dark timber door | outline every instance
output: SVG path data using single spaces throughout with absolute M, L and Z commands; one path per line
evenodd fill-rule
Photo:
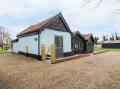
M 55 36 L 55 40 L 56 48 L 56 57 L 59 58 L 63 57 L 63 37 L 59 36 Z

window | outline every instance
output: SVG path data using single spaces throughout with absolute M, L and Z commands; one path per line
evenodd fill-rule
M 37 41 L 37 38 L 34 38 L 35 41 Z

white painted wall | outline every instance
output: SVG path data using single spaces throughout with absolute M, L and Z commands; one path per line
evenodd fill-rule
M 57 31 L 49 29 L 45 29 L 45 30 L 41 32 L 40 37 L 40 46 L 41 48 L 41 44 L 45 44 L 45 45 L 47 48 L 48 49 L 51 44 L 54 44 L 54 38 L 56 35 L 61 36 L 63 36 L 63 52 L 71 52 L 71 36 L 69 32 L 65 32 Z M 41 52 L 40 51 L 40 53 L 41 53 Z
M 47 49 L 49 48 L 51 44 L 54 44 L 54 38 L 57 34 L 57 36 L 62 36 L 63 38 L 63 52 L 71 52 L 71 36 L 69 32 L 62 32 L 49 29 L 46 29 L 39 34 L 40 36 L 40 48 L 41 46 L 41 44 L 46 44 L 44 45 L 48 48 Z M 18 51 L 25 52 L 25 46 L 28 46 L 28 51 L 29 53 L 38 55 L 38 40 L 37 41 L 33 40 L 36 38 L 38 39 L 38 37 L 37 33 L 36 35 L 28 36 L 20 38 L 19 39 L 18 43 L 13 43 L 13 52 L 19 53 L 18 52 Z M 40 55 L 41 53 L 41 48 L 40 49 Z
M 14 42 L 16 43 L 13 43 L 13 52 L 18 53 L 18 42 Z
M 20 46 L 19 51 L 25 52 L 25 46 L 28 46 L 28 53 L 34 54 L 38 55 L 38 35 L 33 35 L 31 36 L 23 37 L 19 39 L 19 48 Z M 33 40 L 36 38 L 37 38 L 37 41 Z
M 13 47 L 15 50 L 16 51 L 17 50 L 23 52 L 25 52 L 25 46 L 28 46 L 28 53 L 34 54 L 38 55 L 38 35 L 36 34 L 37 35 L 28 36 L 20 38 L 19 39 L 17 46 L 14 42 Z M 33 40 L 36 38 L 37 38 L 37 41 Z M 14 51 L 13 50 L 13 52 L 14 52 Z

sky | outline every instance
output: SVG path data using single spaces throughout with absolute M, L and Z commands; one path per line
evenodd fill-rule
M 94 36 L 102 37 L 104 35 L 110 35 L 116 32 L 120 34 L 120 12 L 120 4 L 119 0 L 103 0 L 103 1 L 99 7 L 95 8 L 97 5 L 99 1 L 100 0 L 91 0 L 91 1 L 88 5 L 86 2 L 90 1 L 88 0 L 0 0 L 0 26 L 6 27 L 8 32 L 10 33 L 13 39 L 15 38 L 18 33 L 22 31 L 29 26 L 33 24 L 35 24 L 45 19 L 55 15 L 59 13 L 60 12 L 62 12 L 63 15 L 70 28 L 72 31 L 76 31 L 79 30 L 82 34 L 87 33 L 93 33 Z

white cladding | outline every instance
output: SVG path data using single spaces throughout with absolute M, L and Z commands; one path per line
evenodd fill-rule
M 56 35 L 57 36 L 62 36 L 63 38 L 63 52 L 71 52 L 71 36 L 69 32 L 55 31 L 56 30 L 47 29 L 43 30 L 40 34 L 40 48 L 41 46 L 41 44 L 45 44 L 45 45 L 47 49 L 51 46 L 50 45 L 55 43 L 54 39 Z M 37 35 L 33 35 L 19 38 L 19 41 L 14 43 L 13 44 L 13 52 L 19 53 L 18 52 L 18 51 L 25 52 L 25 47 L 28 46 L 28 53 L 34 54 L 38 55 L 38 35 L 36 34 Z M 40 49 L 40 55 L 41 53 L 41 48 Z M 35 42 L 36 37 L 37 39 Z
M 55 39 L 54 41 L 56 35 L 57 36 L 62 36 L 63 38 L 63 52 L 71 52 L 71 34 L 69 32 L 65 32 L 48 29 L 45 29 L 45 30 L 41 32 L 40 37 L 40 47 L 42 43 L 43 44 L 46 44 L 44 45 L 48 48 L 47 49 L 51 46 L 50 45 L 55 43 Z M 41 53 L 41 52 L 40 51 L 40 53 Z
M 16 43 L 13 43 L 13 52 L 18 53 L 18 49 L 19 51 L 18 47 L 18 45 L 19 47 L 18 42 L 14 42 Z
M 39 55 L 38 54 L 38 35 L 30 35 L 32 36 L 28 36 L 20 38 L 19 39 L 17 47 L 18 48 L 14 47 L 12 47 L 17 49 L 19 50 L 17 51 L 25 52 L 25 47 L 28 46 L 28 53 Z M 14 49 L 13 52 L 15 52 Z M 36 39 L 37 37 L 37 40 L 34 39 Z M 15 42 L 13 45 L 14 46 Z

